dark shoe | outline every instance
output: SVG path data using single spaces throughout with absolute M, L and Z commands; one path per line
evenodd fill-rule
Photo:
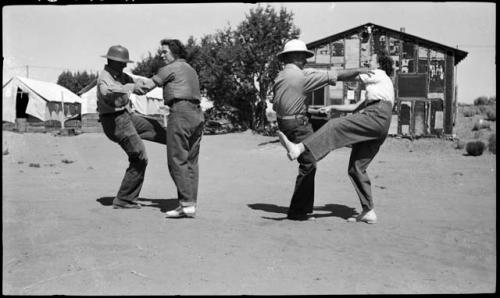
M 295 215 L 297 214 L 289 214 L 288 216 L 287 214 L 287 219 L 291 220 L 302 221 L 310 220 L 315 219 L 315 217 L 307 215 L 308 214 Z
M 118 203 L 113 203 L 113 208 L 116 209 L 139 209 L 142 207 L 138 204 L 134 203 L 122 203 L 116 204 Z

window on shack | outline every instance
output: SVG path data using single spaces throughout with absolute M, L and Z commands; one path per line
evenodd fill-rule
M 334 68 L 338 68 L 342 69 L 343 68 L 345 64 L 344 53 L 345 53 L 344 48 L 345 50 L 344 43 L 344 39 L 333 42 L 331 45 L 331 52 L 330 63 Z
M 443 53 L 434 50 L 430 50 L 430 54 L 429 77 L 429 92 L 444 92 L 444 79 L 445 61 L 445 57 Z
M 390 55 L 392 59 L 394 64 L 393 66 L 395 70 L 395 73 L 399 73 L 401 71 L 400 67 L 401 65 L 400 61 L 401 41 L 398 39 L 394 37 L 389 37 L 389 55 Z
M 330 46 L 327 44 L 316 49 L 316 63 L 330 63 Z
M 332 43 L 331 48 L 332 49 L 331 54 L 332 57 L 344 57 L 344 40 L 342 39 L 343 40 L 339 40 Z
M 420 73 L 427 73 L 429 68 L 429 51 L 427 48 L 420 46 L 418 48 L 418 61 L 417 72 Z
M 415 62 L 415 45 L 413 42 L 409 41 L 404 41 L 402 46 L 401 61 L 401 73 L 413 73 L 416 71 Z
M 379 51 L 383 51 L 387 49 L 387 45 L 386 38 L 385 34 L 381 33 L 376 33 L 378 34 L 374 34 L 374 39 L 373 37 L 374 44 L 374 48 L 376 51 L 381 50 Z

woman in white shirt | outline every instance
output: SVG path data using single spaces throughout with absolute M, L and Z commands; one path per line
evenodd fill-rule
M 284 134 L 278 131 L 278 135 L 282 144 L 287 150 L 289 159 L 293 160 L 299 157 L 304 151 L 309 151 L 317 162 L 325 157 L 330 151 L 347 146 L 352 144 L 352 149 L 348 169 L 348 173 L 360 200 L 363 211 L 359 215 L 351 217 L 348 221 L 362 221 L 368 223 L 376 223 L 377 219 L 374 209 L 373 199 L 371 191 L 371 183 L 366 171 L 368 166 L 375 156 L 387 136 L 392 115 L 392 109 L 394 101 L 394 88 L 390 77 L 393 72 L 392 59 L 386 52 L 373 54 L 369 66 L 371 70 L 368 74 L 360 74 L 357 78 L 365 85 L 366 93 L 365 99 L 353 104 L 337 105 L 332 105 L 321 108 L 320 112 L 328 112 L 334 110 L 354 113 L 344 117 L 331 119 L 313 134 L 298 144 L 289 141 Z

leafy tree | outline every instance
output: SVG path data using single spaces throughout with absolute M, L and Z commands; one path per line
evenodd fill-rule
M 207 91 L 207 95 L 214 100 L 215 109 L 224 105 L 230 105 L 239 109 L 240 119 L 245 126 L 253 128 L 255 113 L 255 105 L 258 100 L 264 101 L 270 93 L 274 79 L 280 70 L 280 64 L 275 55 L 283 49 L 284 44 L 289 40 L 297 37 L 301 31 L 293 25 L 293 13 L 289 13 L 283 7 L 278 14 L 272 6 L 268 5 L 264 8 L 260 6 L 251 10 L 244 21 L 234 31 L 229 27 L 219 31 L 215 34 L 202 37 L 201 44 L 198 48 L 192 40 L 193 65 L 200 75 L 201 84 Z
M 238 54 L 238 58 L 241 62 L 240 72 L 238 72 L 238 76 L 243 80 L 247 82 L 253 83 L 255 92 L 257 93 L 260 100 L 265 100 L 270 91 L 274 80 L 280 70 L 280 64 L 276 56 L 278 52 L 282 51 L 284 45 L 287 41 L 299 37 L 300 31 L 293 23 L 293 13 L 287 12 L 285 8 L 281 8 L 278 14 L 272 6 L 268 5 L 264 8 L 259 6 L 255 9 L 251 9 L 245 20 L 240 24 L 235 32 L 237 42 Z
M 136 66 L 132 71 L 133 74 L 142 76 L 150 78 L 155 74 L 157 73 L 158 69 L 165 65 L 165 64 L 160 55 L 160 48 L 158 48 L 156 53 L 154 56 L 149 52 L 147 57 L 142 59 L 142 61 L 138 62 Z
M 69 71 L 65 71 L 60 74 L 56 83 L 66 88 L 75 93 L 77 93 L 81 90 L 86 86 L 91 83 L 97 78 L 97 74 L 90 74 L 86 71 L 73 73 Z
M 254 101 L 255 97 L 252 93 L 251 84 L 242 79 L 238 74 L 241 66 L 238 57 L 238 53 L 239 49 L 235 41 L 234 32 L 229 26 L 224 29 L 218 30 L 215 34 L 204 36 L 201 40 L 201 44 L 197 47 L 192 47 L 190 51 L 193 55 L 193 60 L 192 64 L 199 74 L 201 87 L 206 91 L 207 95 L 214 103 L 215 109 L 227 110 L 227 105 L 237 109 L 238 119 L 243 128 L 247 128 L 251 126 L 252 120 L 250 103 Z

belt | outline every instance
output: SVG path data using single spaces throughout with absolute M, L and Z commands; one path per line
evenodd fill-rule
M 100 114 L 99 113 L 99 117 L 112 116 L 120 115 L 121 114 L 128 111 L 126 110 L 128 109 L 125 109 L 121 110 L 108 113 Z
M 277 115 L 277 117 L 278 119 L 287 120 L 302 118 L 307 118 L 307 115 L 305 114 L 298 114 L 294 115 L 287 115 L 283 116 L 281 115 Z
M 366 106 L 370 106 L 371 105 L 380 103 L 384 102 L 388 102 L 389 101 L 381 100 L 369 100 L 368 102 L 367 100 Z
M 175 98 L 172 100 L 172 104 L 183 101 L 187 101 L 192 103 L 195 104 L 200 104 L 200 100 L 196 99 L 185 99 L 179 98 Z

